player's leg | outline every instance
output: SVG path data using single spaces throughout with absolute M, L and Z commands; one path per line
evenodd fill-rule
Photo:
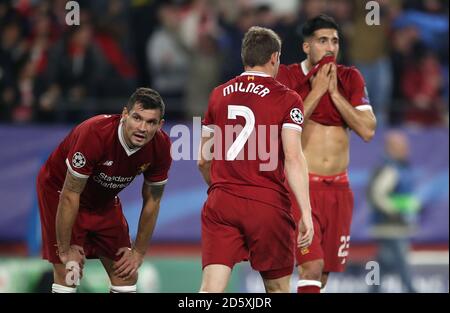
M 115 274 L 114 263 L 116 262 L 106 257 L 99 257 L 107 273 L 111 283 L 110 289 L 110 293 L 137 293 L 137 286 L 136 286 L 138 278 L 138 274 L 136 271 L 129 279 L 124 279 L 119 277 Z
M 58 191 L 48 187 L 49 186 L 43 177 L 42 169 L 37 178 L 37 190 L 42 236 L 42 250 L 43 258 L 47 260 L 53 264 L 53 271 L 54 281 L 51 287 L 52 293 L 76 293 L 76 285 L 70 281 L 75 282 L 76 273 L 70 273 L 66 270 L 66 266 L 62 264 L 57 253 L 56 229 L 55 228 L 56 213 L 59 201 L 59 195 Z
M 322 235 L 323 229 L 321 219 L 322 217 L 321 210 L 326 195 L 317 186 L 321 183 L 310 181 L 310 199 L 312 211 L 312 217 L 314 228 L 314 235 L 312 243 L 309 247 L 301 249 L 296 247 L 295 252 L 295 256 L 298 274 L 297 291 L 299 293 L 320 293 L 320 289 L 322 288 L 322 282 L 321 282 L 324 265 L 324 253 L 322 247 Z M 300 208 L 292 194 L 291 197 L 292 211 L 296 224 L 298 222 L 301 216 Z M 298 227 L 296 230 L 296 239 L 298 235 Z
M 291 275 L 288 275 L 283 277 L 275 279 L 263 279 L 264 284 L 266 292 L 269 293 L 289 293 L 290 291 L 290 283 Z
M 219 264 L 211 264 L 206 266 L 203 270 L 201 287 L 199 292 L 210 293 L 223 293 L 227 287 L 229 279 L 231 275 L 231 268 L 225 265 Z
M 297 293 L 320 293 L 320 289 L 322 288 L 322 275 L 324 268 L 324 252 L 322 246 L 322 225 L 318 216 L 314 212 L 312 216 L 314 228 L 314 235 L 312 243 L 309 247 L 301 249 L 297 247 L 295 252 L 298 274 L 299 279 L 297 283 Z
M 295 252 L 299 279 L 297 285 L 297 293 L 320 293 L 320 289 L 323 288 L 322 279 L 325 261 L 324 260 L 324 251 L 322 245 L 322 226 L 317 216 L 313 214 L 314 236 L 311 245 L 307 248 L 299 249 L 298 247 Z
M 299 280 L 297 284 L 297 293 L 320 293 L 320 289 L 323 288 L 322 281 L 323 277 L 324 259 L 315 259 L 298 265 L 298 270 Z
M 122 207 L 120 201 L 117 201 L 101 215 L 95 213 L 83 212 L 85 221 L 89 225 L 85 226 L 90 230 L 90 235 L 86 240 L 85 245 L 89 247 L 91 251 L 96 251 L 91 256 L 99 258 L 108 275 L 111 284 L 110 289 L 110 293 L 136 293 L 138 276 L 137 272 L 128 279 L 122 279 L 115 274 L 115 262 L 119 261 L 121 257 L 117 255 L 118 250 L 123 247 L 131 248 L 131 242 L 129 232 L 128 224 L 123 214 Z
M 336 199 L 328 204 L 329 209 L 326 213 L 328 221 L 333 221 L 333 223 L 328 223 L 323 232 L 323 241 L 322 246 L 324 253 L 324 266 L 321 280 L 322 284 L 322 288 L 324 288 L 328 280 L 329 272 L 344 272 L 346 265 L 350 247 L 350 231 L 352 218 L 353 202 L 353 194 L 349 187 L 347 182 L 339 182 L 332 185 L 328 193 L 328 197 Z M 334 207 L 331 203 L 335 203 Z
M 245 245 L 244 238 L 238 224 L 241 218 L 239 214 L 242 207 L 241 199 L 220 190 L 216 189 L 210 193 L 206 202 L 202 210 L 202 263 L 203 271 L 200 292 L 224 292 L 228 283 L 234 264 L 246 259 L 248 256 L 248 250 Z
M 321 288 L 324 289 L 328 281 L 329 273 L 330 272 L 322 272 L 321 281 L 322 285 Z
M 77 279 L 76 274 L 72 274 L 67 272 L 65 264 L 60 263 L 58 264 L 54 263 L 53 266 L 54 282 L 52 285 L 52 293 L 76 293 L 77 287 L 75 283 L 76 279 Z
M 243 226 L 246 237 L 246 242 L 249 248 L 250 252 L 249 258 L 252 268 L 259 271 L 264 283 L 266 292 L 271 293 L 288 293 L 290 290 L 290 277 L 293 271 L 294 265 L 295 232 L 296 226 L 290 211 L 274 206 L 257 201 L 247 200 L 248 204 L 243 211 L 247 211 L 247 215 Z

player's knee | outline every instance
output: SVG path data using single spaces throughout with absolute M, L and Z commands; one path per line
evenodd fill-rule
M 71 276 L 72 277 L 67 277 L 67 272 L 64 264 L 54 264 L 53 268 L 54 282 L 52 285 L 52 289 L 51 292 L 54 293 L 76 293 L 77 287 L 75 283 L 70 283 L 70 279 L 68 284 L 68 278 L 74 278 Z
M 74 287 L 75 287 L 75 281 L 73 285 L 67 282 L 68 278 L 72 278 L 74 277 L 69 277 L 64 264 L 54 264 L 53 269 L 53 271 L 54 283 L 59 286 Z
M 322 289 L 325 288 L 326 285 L 328 280 L 328 273 L 323 273 L 321 277 Z
M 202 283 L 199 292 L 202 293 L 221 293 L 225 292 L 226 286 L 227 285 L 226 280 L 220 279 L 213 279 L 209 276 L 205 277 L 203 277 Z
M 202 282 L 202 284 L 200 288 L 199 293 L 224 293 L 226 288 L 226 286 L 220 283 L 210 282 L 212 281 L 208 282 Z
M 315 260 L 313 261 L 307 262 L 299 266 L 299 276 L 302 278 L 300 279 L 321 281 L 322 273 L 324 264 L 323 260 Z
M 289 293 L 289 281 L 281 280 L 273 280 L 269 282 L 266 281 L 265 284 L 265 288 L 267 293 Z
M 126 279 L 124 279 L 117 277 L 111 277 L 111 285 L 114 286 L 132 286 L 137 284 L 138 277 L 138 273 L 136 272 L 130 277 Z

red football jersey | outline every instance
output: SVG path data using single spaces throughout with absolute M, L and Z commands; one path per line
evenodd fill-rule
M 143 173 L 147 184 L 166 184 L 168 176 L 168 172 L 172 161 L 170 153 L 170 138 L 164 131 L 157 131 L 151 141 L 141 148 L 129 149 L 123 137 L 121 115 L 98 115 L 87 120 L 75 127 L 53 152 L 43 166 L 44 168 L 43 174 L 47 183 L 58 190 L 62 189 L 67 170 L 77 177 L 89 179 L 80 197 L 80 209 L 85 209 L 99 211 L 110 207 L 118 193 L 132 182 L 137 175 Z
M 371 109 L 370 103 L 365 85 L 364 79 L 358 70 L 354 67 L 346 67 L 338 64 L 337 68 L 338 78 L 338 87 L 340 92 L 349 102 L 353 106 L 359 110 L 367 110 Z M 308 71 L 305 65 L 305 61 L 299 64 L 292 64 L 288 66 L 284 65 L 280 65 L 279 71 L 276 79 L 289 88 L 295 90 L 304 100 L 311 90 L 311 84 L 306 78 Z M 317 106 L 309 118 L 318 123 L 329 126 L 346 126 L 345 122 L 341 115 L 332 101 L 327 92 L 321 99 Z
M 268 75 L 260 72 L 246 72 L 241 75 L 214 89 L 211 94 L 206 114 L 202 123 L 204 131 L 214 131 L 214 156 L 211 166 L 211 184 L 210 189 L 219 188 L 241 197 L 260 201 L 286 209 L 290 207 L 287 190 L 284 185 L 284 155 L 282 147 L 281 134 L 282 127 L 301 131 L 303 122 L 303 103 L 298 94 L 284 86 Z

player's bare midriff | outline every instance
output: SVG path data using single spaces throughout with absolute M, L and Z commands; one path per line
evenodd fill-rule
M 345 128 L 341 126 L 326 126 L 310 120 L 305 123 L 302 136 L 302 143 L 303 149 L 308 165 L 309 172 L 315 174 L 329 176 L 342 173 L 347 170 L 349 162 L 349 131 Z

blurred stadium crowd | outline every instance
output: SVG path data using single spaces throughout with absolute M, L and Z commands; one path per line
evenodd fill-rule
M 240 46 L 243 35 L 250 26 L 255 25 L 270 27 L 279 33 L 283 40 L 282 63 L 302 62 L 300 26 L 307 19 L 323 12 L 335 17 L 341 27 L 341 44 L 340 63 L 357 66 L 365 77 L 372 104 L 380 121 L 389 126 L 412 124 L 422 126 L 444 126 L 448 124 L 448 1 L 432 0 L 378 0 L 381 7 L 381 22 L 379 26 L 366 24 L 366 1 L 352 0 L 228 0 L 173 0 L 169 1 L 147 0 L 79 0 L 81 11 L 81 26 L 66 26 L 66 0 L 0 0 L 0 121 L 16 123 L 44 123 L 77 122 L 96 113 L 119 112 L 130 93 L 138 86 L 151 86 L 161 93 L 167 103 L 169 119 L 191 118 L 202 114 L 207 104 L 209 93 L 215 86 L 242 72 Z

